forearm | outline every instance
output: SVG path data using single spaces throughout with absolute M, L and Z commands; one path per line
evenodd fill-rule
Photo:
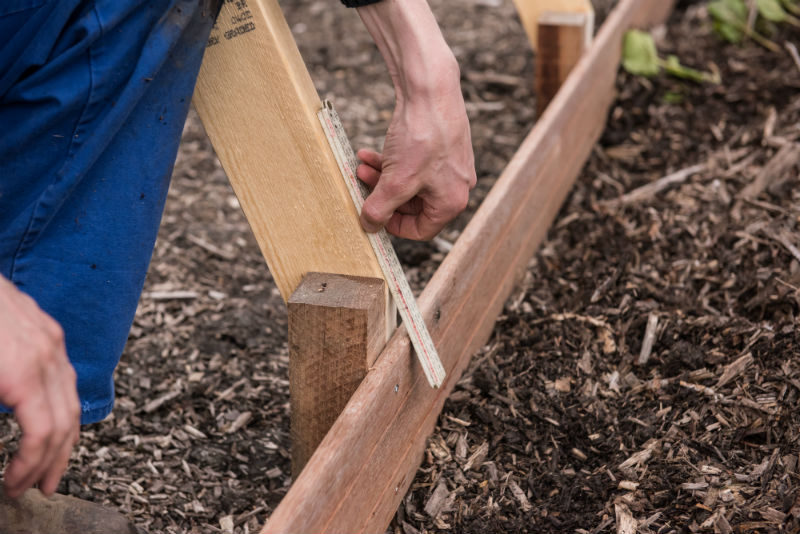
M 427 98 L 443 95 L 459 89 L 459 71 L 457 63 L 442 35 L 434 16 L 425 0 L 382 0 L 381 2 L 357 8 L 358 12 L 386 62 L 396 90 L 399 105 L 408 99 Z

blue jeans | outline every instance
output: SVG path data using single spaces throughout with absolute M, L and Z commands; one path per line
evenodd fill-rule
M 152 253 L 181 134 L 205 46 L 216 12 L 207 0 L 1 0 L 0 5 L 0 273 L 31 297 L 64 328 L 68 355 L 77 372 L 83 424 L 101 420 L 112 410 L 114 393 L 112 375 L 124 347 Z

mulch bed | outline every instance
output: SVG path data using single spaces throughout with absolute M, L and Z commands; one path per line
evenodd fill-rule
M 800 304 L 800 204 L 797 192 L 800 71 L 788 54 L 723 44 L 712 35 L 704 9 L 682 5 L 659 36 L 661 53 L 675 53 L 689 66 L 720 69 L 722 85 L 700 86 L 664 77 L 646 80 L 621 73 L 608 127 L 521 286 L 508 302 L 489 342 L 473 361 L 446 405 L 422 466 L 391 527 L 394 532 L 800 532 L 800 496 L 797 491 L 800 420 L 795 409 L 800 391 L 799 339 L 795 328 Z M 156 532 L 257 531 L 291 485 L 289 457 L 286 310 L 196 115 L 187 124 L 163 223 L 144 294 L 117 377 L 118 403 L 110 420 L 86 428 L 59 491 L 119 508 L 144 529 Z M 431 2 L 461 63 L 464 92 L 472 124 L 479 182 L 468 210 L 433 243 L 398 242 L 398 252 L 417 291 L 422 288 L 535 121 L 532 88 L 532 56 L 510 0 L 473 0 L 453 6 L 439 0 Z M 354 12 L 316 0 L 303 0 L 284 7 L 321 96 L 334 100 L 355 145 L 379 148 L 391 115 L 393 92 L 382 62 Z M 6 462 L 17 434 L 13 423 L 0 421 L 0 459 Z M 799 32 L 782 29 L 776 41 L 797 40 Z M 601 20 L 612 2 L 597 3 Z M 655 192 L 643 186 L 654 183 L 666 186 Z
M 543 247 L 530 266 L 524 288 L 509 300 L 488 345 L 474 360 L 445 407 L 424 462 L 393 526 L 397 532 L 703 532 L 795 532 L 800 530 L 800 496 L 797 483 L 800 422 L 796 409 L 800 386 L 800 337 L 796 331 L 800 280 L 797 226 L 800 219 L 797 184 L 800 71 L 787 54 L 772 54 L 751 44 L 742 48 L 720 44 L 710 33 L 704 10 L 694 6 L 676 14 L 659 41 L 663 52 L 674 52 L 687 64 L 721 70 L 722 85 L 699 86 L 661 77 L 650 81 L 620 74 L 618 98 L 605 133 Z M 676 180 L 655 194 L 649 185 L 669 174 Z M 777 36 L 778 42 L 798 37 L 796 32 Z

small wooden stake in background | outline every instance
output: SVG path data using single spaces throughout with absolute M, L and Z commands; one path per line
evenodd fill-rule
M 589 24 L 593 31 L 594 23 L 594 11 L 590 0 L 514 0 L 521 22 L 525 30 L 532 48 L 538 52 L 538 25 L 542 14 L 546 12 L 561 13 L 582 13 L 589 17 Z M 587 36 L 591 39 L 591 34 Z
M 292 474 L 296 478 L 351 397 L 382 350 L 385 341 L 384 294 L 384 283 L 381 279 L 309 272 L 288 301 L 290 362 L 289 368 L 291 406 Z
M 536 79 L 537 111 L 538 117 L 542 114 L 583 54 L 588 49 L 591 39 L 593 18 L 586 13 L 544 12 L 538 18 L 538 38 L 536 62 Z

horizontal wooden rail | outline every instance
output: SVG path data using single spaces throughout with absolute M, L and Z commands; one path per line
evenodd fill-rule
M 444 402 L 474 352 L 484 344 L 505 301 L 557 213 L 604 126 L 613 95 L 623 35 L 628 28 L 664 21 L 672 6 L 671 0 L 621 0 L 602 28 L 589 51 L 581 60 L 516 154 L 418 300 L 449 377 L 439 391 L 430 388 L 410 351 L 409 339 L 402 327 L 396 332 L 378 360 L 261 532 L 383 532 L 411 483 Z

